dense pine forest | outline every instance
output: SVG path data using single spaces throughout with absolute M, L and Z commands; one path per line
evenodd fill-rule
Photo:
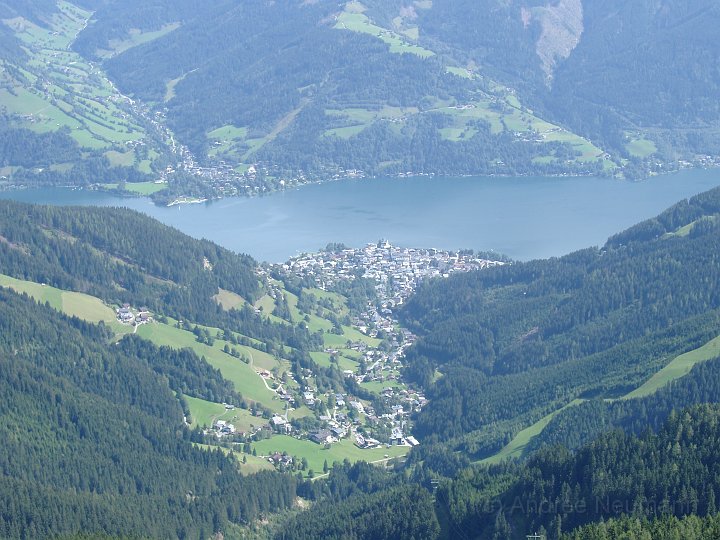
M 190 432 L 183 424 L 182 408 L 159 368 L 160 361 L 130 347 L 110 347 L 104 330 L 64 316 L 27 298 L 0 289 L 0 384 L 3 398 L 0 407 L 2 448 L 0 452 L 3 474 L 0 480 L 0 535 L 4 538 L 45 538 L 80 532 L 158 538 L 207 538 L 231 522 L 240 523 L 256 518 L 261 513 L 290 507 L 296 494 L 296 478 L 271 472 L 243 479 L 232 460 L 219 451 L 209 452 L 193 447 Z M 193 381 L 184 376 L 190 390 L 195 390 Z M 200 385 L 197 395 L 206 393 Z
M 633 390 L 676 356 L 702 346 L 720 333 L 717 261 L 719 235 L 716 217 L 720 211 L 720 190 L 716 189 L 675 205 L 656 218 L 643 222 L 611 238 L 603 248 L 591 248 L 556 259 L 514 264 L 428 283 L 409 301 L 402 314 L 405 323 L 422 335 L 408 357 L 407 375 L 428 389 L 432 403 L 417 418 L 418 433 L 428 442 L 454 440 L 454 444 L 479 457 L 494 453 L 524 426 L 578 399 L 619 398 Z M 438 380 L 436 370 L 444 374 Z

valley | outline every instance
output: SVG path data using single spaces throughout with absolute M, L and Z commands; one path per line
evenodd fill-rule
M 320 369 L 342 369 L 344 377 L 355 380 L 356 395 L 331 391 L 320 392 L 311 366 L 296 372 L 288 359 L 289 349 L 268 355 L 265 343 L 241 334 L 186 322 L 135 308 L 129 304 L 111 308 L 95 297 L 0 275 L 0 285 L 29 296 L 63 313 L 93 323 L 102 323 L 114 333 L 112 344 L 131 333 L 160 347 L 191 350 L 221 374 L 246 401 L 243 407 L 183 395 L 189 427 L 202 428 L 211 448 L 218 444 L 245 459 L 239 470 L 246 472 L 247 455 L 259 457 L 283 470 L 299 470 L 310 478 L 326 476 L 328 465 L 345 460 L 383 463 L 403 456 L 419 442 L 412 436 L 408 415 L 419 410 L 426 401 L 423 395 L 407 387 L 400 376 L 404 351 L 414 342 L 414 336 L 398 326 L 390 308 L 402 304 L 420 280 L 455 272 L 465 272 L 499 263 L 473 258 L 472 254 L 454 255 L 445 252 L 395 248 L 385 241 L 361 250 L 328 251 L 293 260 L 285 265 L 273 265 L 257 274 L 267 292 L 252 305 L 240 297 L 232 307 L 222 303 L 233 296 L 228 290 L 216 299 L 226 309 L 248 306 L 275 324 L 300 324 L 323 337 L 318 348 L 308 354 Z M 285 283 L 269 276 L 275 274 L 287 283 L 304 282 L 315 286 L 300 289 L 297 295 L 287 290 Z M 356 269 L 364 269 L 362 288 L 355 292 Z M 251 458 L 249 470 L 256 471 L 260 462 Z M 288 455 L 288 459 L 271 461 L 276 454 Z M 319 433 L 329 433 L 321 443 Z M 331 290 L 348 290 L 344 295 Z
M 0 539 L 157 538 L 171 540 L 631 540 L 720 538 L 720 156 L 718 48 L 719 8 L 709 0 L 691 2 L 552 0 L 346 0 L 339 2 L 242 0 L 0 0 L 0 441 Z

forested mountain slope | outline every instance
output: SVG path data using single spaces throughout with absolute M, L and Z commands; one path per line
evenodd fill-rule
M 647 431 L 639 438 L 617 431 L 603 434 L 573 453 L 559 446 L 540 451 L 524 464 L 508 463 L 491 467 L 481 466 L 468 467 L 445 478 L 426 462 L 417 464 L 410 475 L 399 476 L 395 481 L 375 475 L 371 478 L 344 467 L 333 473 L 325 489 L 331 488 L 325 501 L 287 521 L 276 538 L 414 538 L 433 539 L 448 538 L 521 540 L 536 532 L 551 540 L 574 539 L 654 538 L 713 538 L 718 525 L 716 495 L 718 488 L 720 413 L 717 405 L 702 405 L 674 413 L 654 432 Z M 352 489 L 354 495 L 336 497 Z M 435 501 L 431 507 L 430 489 Z
M 716 69 L 718 8 L 711 2 L 644 0 L 640 3 L 528 0 L 516 4 L 496 0 L 436 2 L 274 2 L 225 0 L 208 4 L 160 1 L 79 0 L 75 3 L 42 1 L 0 4 L 0 49 L 6 70 L 0 82 L 4 121 L 28 140 L 38 133 L 57 132 L 92 158 L 92 168 L 59 151 L 41 173 L 0 152 L 0 165 L 17 181 L 92 183 L 136 182 L 157 176 L 182 162 L 186 171 L 196 162 L 177 148 L 180 141 L 205 165 L 220 168 L 236 193 L 252 179 L 265 188 L 279 187 L 279 177 L 293 180 L 363 173 L 512 174 L 614 174 L 620 166 L 628 176 L 678 167 L 677 158 L 707 165 L 718 155 L 717 106 L 715 98 L 720 82 Z M 259 164 L 269 180 L 244 177 L 250 166 Z M 181 175 L 170 177 L 175 182 L 199 192 L 200 188 Z M 106 78 L 105 74 L 134 101 L 127 101 Z M 210 182 L 218 195 L 221 186 Z
M 674 414 L 656 434 L 648 433 L 639 438 L 616 432 L 606 434 L 572 454 L 560 447 L 554 447 L 539 453 L 521 467 L 506 466 L 487 469 L 468 469 L 439 488 L 437 499 L 448 515 L 455 535 L 471 538 L 521 539 L 535 531 L 543 531 L 551 539 L 561 538 L 561 534 L 588 523 L 626 516 L 637 520 L 634 529 L 654 529 L 660 532 L 663 526 L 683 530 L 676 519 L 689 515 L 710 517 L 701 526 L 711 532 L 716 526 L 716 494 L 719 488 L 716 472 L 719 465 L 717 446 L 719 429 L 717 405 L 694 408 Z M 593 526 L 569 538 L 627 538 L 613 535 L 598 536 L 603 529 L 614 531 L 634 524 L 626 518 L 619 524 Z M 641 520 L 662 518 L 665 524 L 641 525 Z M 692 518 L 684 522 L 687 527 L 698 528 L 702 521 Z M 652 538 L 670 538 L 674 536 L 652 536 Z
M 376 170 L 381 163 L 396 159 L 395 146 L 414 157 L 402 158 L 404 167 L 416 171 L 452 170 L 452 152 L 471 154 L 482 148 L 485 156 L 464 165 L 466 171 L 502 171 L 497 159 L 522 173 L 523 162 L 502 151 L 511 141 L 490 137 L 479 127 L 488 122 L 492 134 L 524 131 L 529 126 L 547 141 L 553 140 L 547 125 L 536 122 L 526 109 L 524 120 L 512 112 L 518 100 L 505 101 L 501 82 L 544 119 L 559 123 L 621 157 L 643 159 L 657 152 L 667 157 L 717 154 L 718 134 L 712 123 L 719 113 L 713 98 L 720 83 L 715 68 L 718 9 L 712 2 L 658 2 L 596 4 L 574 0 L 553 3 L 537 0 L 509 4 L 495 0 L 403 3 L 366 1 L 337 6 L 330 3 L 275 5 L 223 2 L 201 19 L 181 4 L 160 21 L 156 11 L 142 10 L 155 29 L 182 20 L 181 28 L 151 43 L 119 55 L 107 67 L 124 88 L 146 99 L 167 101 L 171 124 L 197 148 L 217 140 L 204 135 L 227 124 L 247 128 L 248 132 L 231 140 L 240 147 L 263 158 L 306 169 L 335 165 Z M 571 159 L 581 141 L 564 138 L 571 143 L 569 155 L 515 144 L 532 155 Z M 102 24 L 79 39 L 78 48 L 89 55 L 101 40 Z M 387 156 L 364 155 L 363 149 L 372 140 L 383 140 Z M 477 113 L 461 119 L 446 105 L 473 105 Z M 280 151 L 301 151 L 313 155 L 308 161 L 292 154 L 282 159 Z M 401 133 L 386 133 L 378 120 L 390 121 Z M 312 146 L 298 135 L 312 133 Z M 428 157 L 418 162 L 418 145 Z M 174 95 L 166 94 L 167 83 L 173 83 Z M 558 162 L 535 159 L 534 164 Z M 222 114 L 213 104 L 223 103 Z
M 255 518 L 260 513 L 291 506 L 295 496 L 295 478 L 267 472 L 251 478 L 241 478 L 235 462 L 220 452 L 206 452 L 193 447 L 175 394 L 169 388 L 167 379 L 153 369 L 146 355 L 108 344 L 109 336 L 99 328 L 60 315 L 49 308 L 0 289 L 0 387 L 3 398 L 0 407 L 1 462 L 3 474 L 0 480 L 0 535 L 4 538 L 39 538 L 82 533 L 161 538 L 206 538 L 227 528 L 229 522 L 241 523 Z
M 307 329 L 287 324 L 277 324 L 257 314 L 251 305 L 260 291 L 254 260 L 248 256 L 234 253 L 206 240 L 195 240 L 142 214 L 124 209 L 35 206 L 8 201 L 0 201 L 0 272 L 13 277 L 49 284 L 59 288 L 89 293 L 115 305 L 130 303 L 136 307 L 146 306 L 156 313 L 196 323 L 234 331 L 262 340 L 269 347 L 306 347 L 312 338 Z M 214 298 L 221 288 L 246 300 L 237 309 L 225 310 Z
M 404 321 L 422 336 L 409 353 L 407 374 L 428 389 L 431 402 L 417 418 L 419 434 L 429 441 L 440 441 L 462 436 L 467 451 L 482 456 L 508 442 L 507 437 L 578 398 L 619 398 L 634 389 L 678 355 L 699 347 L 720 334 L 720 298 L 717 293 L 718 214 L 720 210 L 720 190 L 716 189 L 675 205 L 656 218 L 646 221 L 610 239 L 602 249 L 592 248 L 557 259 L 518 263 L 423 285 L 402 311 Z

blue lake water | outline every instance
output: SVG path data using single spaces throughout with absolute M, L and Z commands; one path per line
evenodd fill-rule
M 720 170 L 689 170 L 640 182 L 628 182 L 602 178 L 494 177 L 383 179 L 350 180 L 309 186 L 261 197 L 230 199 L 168 208 L 155 206 L 147 199 L 125 199 L 94 191 L 59 189 L 24 190 L 0 192 L 0 197 L 47 204 L 123 206 L 143 212 L 194 237 L 210 239 L 228 248 L 249 254 L 260 260 L 280 263 L 298 252 L 319 250 L 329 242 L 342 242 L 355 248 L 384 237 L 399 246 L 456 249 L 494 250 L 522 260 L 562 255 L 589 246 L 603 244 L 607 237 L 639 221 L 653 216 L 679 200 L 720 185 Z

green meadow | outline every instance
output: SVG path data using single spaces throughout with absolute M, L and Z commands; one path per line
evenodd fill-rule
M 673 381 L 687 375 L 693 367 L 697 364 L 720 356 L 720 335 L 702 346 L 698 348 L 678 356 L 671 361 L 664 367 L 638 388 L 624 396 L 620 399 L 631 399 L 644 397 L 649 395 Z
M 267 421 L 261 417 L 255 417 L 247 410 L 240 408 L 226 409 L 224 405 L 185 395 L 184 398 L 190 410 L 191 418 L 191 427 L 210 427 L 218 420 L 223 420 L 233 424 L 238 431 L 249 431 L 267 423 Z
M 204 357 L 212 366 L 220 370 L 224 378 L 233 383 L 237 391 L 247 399 L 258 402 L 276 412 L 284 411 L 284 406 L 275 393 L 266 388 L 261 377 L 257 375 L 252 367 L 239 359 L 223 352 L 224 341 L 217 339 L 212 347 L 197 341 L 195 336 L 192 332 L 156 322 L 140 325 L 137 332 L 140 336 L 162 346 L 167 346 L 178 349 L 187 347 L 196 352 L 200 357 Z
M 0 91 L 0 103 L 8 112 L 16 115 L 16 124 L 39 133 L 53 132 L 63 127 L 68 127 L 70 136 L 83 148 L 95 151 L 105 151 L 105 155 L 113 166 L 134 166 L 149 174 L 151 163 L 135 163 L 134 151 L 127 149 L 127 144 L 143 140 L 145 133 L 126 100 L 99 69 L 71 50 L 70 45 L 79 31 L 85 27 L 92 14 L 64 1 L 59 1 L 57 12 L 42 26 L 20 17 L 5 22 L 22 42 L 29 58 L 20 69 L 5 72 Z M 51 169 L 55 170 L 70 164 L 54 164 Z M 135 35 L 133 39 L 146 40 L 148 36 Z M 41 79 L 44 85 L 35 84 Z M 141 194 L 148 194 L 146 188 Z
M 338 16 L 336 25 L 333 28 L 352 31 L 371 35 L 379 39 L 388 45 L 390 52 L 400 54 L 413 54 L 423 58 L 427 58 L 435 55 L 435 53 L 422 47 L 410 43 L 404 39 L 402 35 L 392 31 L 373 24 L 367 16 L 357 10 L 347 10 Z
M 311 468 L 316 476 L 321 475 L 323 471 L 323 465 L 326 460 L 330 467 L 334 461 L 341 462 L 347 458 L 350 462 L 365 461 L 369 462 L 380 461 L 392 458 L 405 456 L 411 448 L 403 446 L 395 446 L 364 450 L 357 447 L 347 438 L 326 448 L 308 440 L 298 440 L 293 437 L 284 435 L 278 435 L 252 444 L 258 455 L 265 456 L 270 455 L 275 452 L 285 452 L 300 459 L 306 458 L 308 463 L 308 469 L 303 471 L 306 476 Z

